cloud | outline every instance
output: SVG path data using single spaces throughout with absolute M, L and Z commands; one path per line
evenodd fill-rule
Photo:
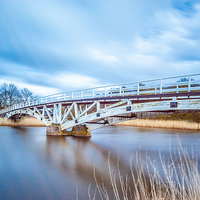
M 105 62 L 114 63 L 118 62 L 119 60 L 116 56 L 112 55 L 110 55 L 107 53 L 102 52 L 102 51 L 91 48 L 89 48 L 89 54 L 90 54 L 92 58 L 99 60 L 101 63 L 101 61 Z
M 128 56 L 128 59 L 134 64 L 138 66 L 142 66 L 140 67 L 144 66 L 144 67 L 148 65 L 149 66 L 153 66 L 154 64 L 154 66 L 158 64 L 160 60 L 156 56 L 152 55 L 147 55 L 135 54 L 131 56 Z
M 58 85 L 62 86 L 62 88 L 67 87 L 65 88 L 71 89 L 75 89 L 79 88 L 80 89 L 85 88 L 89 88 L 97 86 L 99 86 L 99 80 L 98 80 L 94 78 L 78 74 L 59 74 L 52 78 L 54 82 L 57 86 Z
M 66 1 L 60 0 L 56 1 L 50 0 L 22 0 L 20 1 L 10 0 L 0 2 L 0 24 L 1 28 L 0 35 L 0 78 L 5 80 L 5 77 L 10 80 L 29 85 L 53 88 L 59 91 L 64 91 L 86 87 L 93 87 L 99 85 L 135 81 L 143 79 L 148 79 L 194 73 L 198 73 L 200 58 L 200 2 L 196 0 L 191 2 L 185 0 L 181 1 L 169 0 L 162 2 L 159 0 L 151 1 L 147 0 L 101 1 L 96 0 L 92 1 Z
M 24 80 L 15 80 L 8 78 L 10 77 L 5 77 L 5 79 L 0 79 L 0 84 L 6 83 L 8 84 L 13 83 L 20 89 L 26 88 L 30 90 L 34 95 L 43 96 L 50 95 L 55 93 L 59 93 L 60 92 L 57 88 L 51 87 L 47 87 L 39 85 L 29 84 L 22 81 Z
M 68 91 L 74 89 L 78 89 L 97 86 L 100 84 L 99 80 L 91 77 L 78 74 L 65 72 L 65 71 L 52 74 L 41 72 L 33 69 L 25 65 L 21 65 L 3 60 L 0 60 L 0 66 L 2 66 L 1 70 L 4 71 L 6 68 L 9 72 L 2 74 L 0 74 L 0 85 L 4 82 L 17 84 L 20 87 L 27 87 L 31 89 L 39 95 L 45 95 L 49 94 L 50 90 L 52 92 L 59 92 L 64 91 L 62 92 Z

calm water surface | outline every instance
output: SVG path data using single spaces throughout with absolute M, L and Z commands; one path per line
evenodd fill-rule
M 68 199 L 76 199 L 78 194 L 78 199 L 88 199 L 88 186 L 91 186 L 90 191 L 91 195 L 95 192 L 94 169 L 95 167 L 95 174 L 98 180 L 104 179 L 105 184 L 109 183 L 108 162 L 108 155 L 110 151 L 110 164 L 114 170 L 117 166 L 117 162 L 118 156 L 120 161 L 120 169 L 122 174 L 130 171 L 129 158 L 138 152 L 143 161 L 148 155 L 151 160 L 159 160 L 159 151 L 166 159 L 169 155 L 169 148 L 173 151 L 179 149 L 181 144 L 183 148 L 187 148 L 189 153 L 199 154 L 200 132 L 142 128 L 110 126 L 92 132 L 92 138 L 57 137 L 49 136 L 45 136 L 46 128 L 22 128 L 0 127 L 0 199 Z M 96 199 L 99 199 L 98 194 Z

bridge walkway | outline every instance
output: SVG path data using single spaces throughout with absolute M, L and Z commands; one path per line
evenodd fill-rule
M 0 114 L 6 118 L 21 117 L 25 115 L 33 116 L 42 121 L 48 126 L 47 130 L 47 134 L 59 135 L 61 134 L 65 135 L 90 136 L 90 132 L 95 129 L 116 123 L 121 121 L 150 116 L 160 115 L 162 113 L 184 112 L 188 111 L 192 112 L 199 111 L 200 91 L 200 74 L 173 77 L 128 83 L 93 88 L 68 92 L 42 97 L 34 101 L 29 101 L 11 106 L 0 111 Z

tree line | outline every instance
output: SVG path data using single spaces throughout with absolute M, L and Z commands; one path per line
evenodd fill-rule
M 2 83 L 4 84 L 0 85 L 0 109 L 6 108 L 15 104 L 20 103 L 25 103 L 30 100 L 34 100 L 38 98 L 38 96 L 33 95 L 33 93 L 26 88 L 20 89 L 15 85 L 11 83 L 12 84 Z

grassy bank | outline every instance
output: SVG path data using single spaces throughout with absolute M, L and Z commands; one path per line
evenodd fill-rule
M 142 119 L 128 120 L 130 121 L 121 122 L 115 125 L 133 126 L 138 127 L 144 127 L 159 128 L 176 129 L 195 130 L 200 130 L 200 113 L 178 113 L 180 114 L 175 114 L 158 116 L 149 118 Z
M 140 127 L 161 128 L 174 129 L 196 130 L 200 130 L 200 113 L 181 113 L 179 114 L 164 115 L 160 116 L 142 119 L 136 119 L 118 123 L 114 125 L 117 125 L 131 126 Z M 24 118 L 19 121 L 20 122 L 15 122 L 11 120 L 5 120 L 7 119 L 0 118 L 0 126 L 27 126 L 42 127 L 47 126 L 44 124 L 39 120 L 33 117 L 24 117 Z
M 22 119 L 18 122 L 15 122 L 9 119 L 6 119 L 0 118 L 0 126 L 20 126 L 35 127 L 45 127 L 46 125 L 39 120 L 33 117 L 26 117 Z
M 148 118 L 146 119 L 162 120 L 169 120 L 182 121 L 193 122 L 200 123 L 200 112 L 196 112 L 192 113 L 180 113 L 176 114 L 164 115 Z
M 115 125 L 133 126 L 138 127 L 142 127 L 159 128 L 176 129 L 194 130 L 200 130 L 200 123 L 190 122 L 186 121 L 170 120 L 164 120 L 146 119 L 134 119 L 136 120 L 131 120 L 123 122 L 118 123 Z

